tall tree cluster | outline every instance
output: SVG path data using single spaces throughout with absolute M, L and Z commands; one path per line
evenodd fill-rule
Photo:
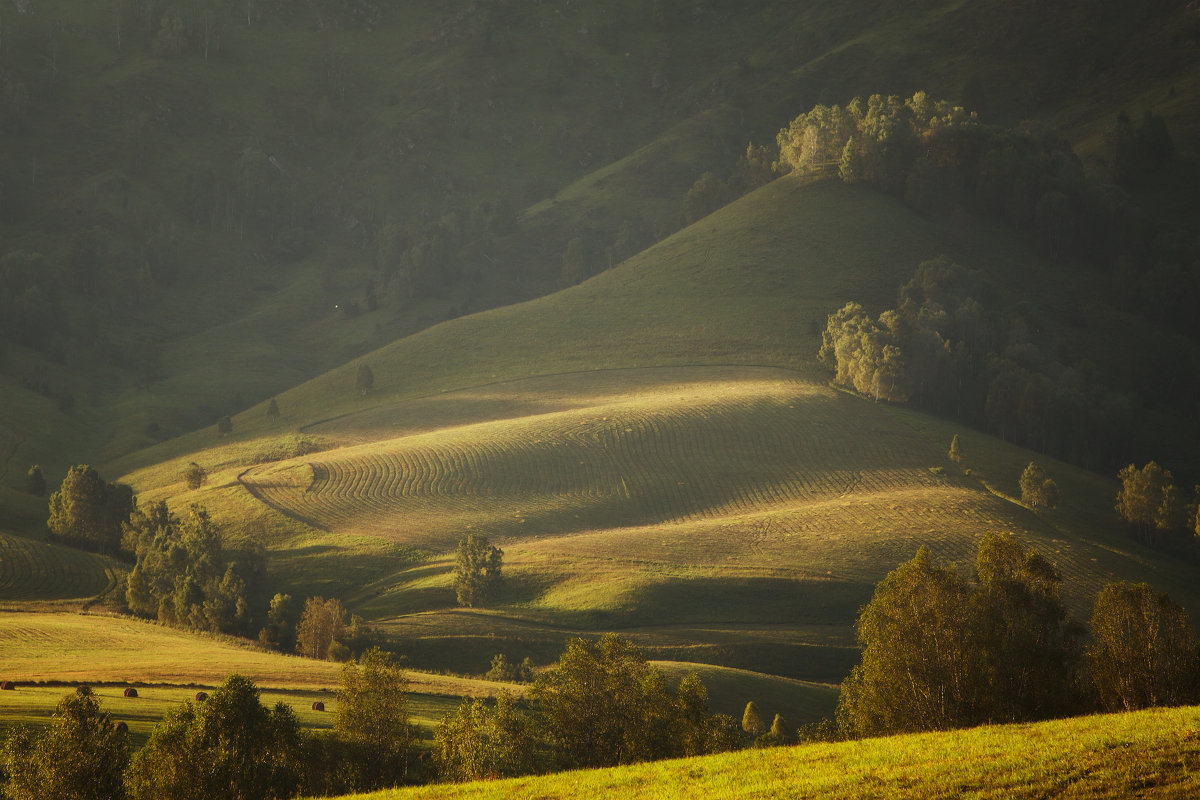
M 209 631 L 238 632 L 248 620 L 247 583 L 258 571 L 255 566 L 239 560 L 223 547 L 221 529 L 202 506 L 192 504 L 182 518 L 172 512 L 163 500 L 136 511 L 125 527 L 124 548 L 136 558 L 134 567 L 127 577 L 125 598 L 131 611 L 138 614 L 183 627 Z
M 481 700 L 465 700 L 456 713 L 445 717 L 437 732 L 437 760 L 443 776 L 457 781 L 578 767 L 598 767 L 732 750 L 739 740 L 737 723 L 729 716 L 708 712 L 707 691 L 696 674 L 685 676 L 673 691 L 662 673 L 647 662 L 637 646 L 613 633 L 594 641 L 571 639 L 555 667 L 539 676 L 532 689 L 533 710 L 521 711 L 511 697 L 504 696 L 491 708 Z
M 1200 699 L 1200 657 L 1190 620 L 1181 608 L 1146 585 L 1110 584 L 1098 594 L 1091 621 L 1091 638 L 1085 648 L 1085 628 L 1069 620 L 1059 597 L 1060 576 L 1040 554 L 1023 546 L 1011 534 L 991 534 L 980 541 L 973 583 L 951 569 L 934 564 L 926 547 L 883 579 L 856 624 L 863 658 L 843 683 L 838 708 L 838 722 L 845 735 L 858 736 L 954 728 L 984 723 L 1042 719 L 1100 708 L 1115 710 L 1187 703 Z
M 47 525 L 52 534 L 71 544 L 105 553 L 116 553 L 122 542 L 123 526 L 137 505 L 131 487 L 124 484 L 106 482 L 90 465 L 77 465 L 70 468 L 59 489 L 52 494 L 49 500 L 49 514 Z

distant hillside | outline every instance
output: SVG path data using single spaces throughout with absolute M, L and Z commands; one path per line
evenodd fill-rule
M 686 190 L 706 171 L 732 178 L 748 141 L 766 144 L 791 117 L 817 102 L 843 102 L 855 94 L 925 90 L 977 109 L 989 120 L 1008 124 L 1031 117 L 1062 126 L 1100 163 L 1117 109 L 1163 113 L 1183 153 L 1196 153 L 1196 15 L 1175 3 L 1129 4 L 894 3 L 660 2 L 507 4 L 420 2 L 123 3 L 112 7 L 70 0 L 19 0 L 0 9 L 0 254 L 3 259 L 0 454 L 10 466 L 0 481 L 6 492 L 32 462 L 58 477 L 69 463 L 112 458 L 216 421 L 380 345 L 453 316 L 547 293 L 558 287 L 567 246 L 578 239 L 584 275 L 601 271 L 682 227 Z M 1170 185 L 1166 205 L 1192 202 Z
M 645 797 L 766 798 L 785 796 L 816 796 L 846 800 L 865 798 L 989 797 L 1030 798 L 1064 795 L 1081 799 L 1130 797 L 1187 798 L 1200 791 L 1200 778 L 1195 768 L 1200 752 L 1195 730 L 1200 723 L 1200 709 L 1165 709 L 1028 724 L 761 750 L 608 769 L 454 785 L 441 785 L 355 796 L 363 800 L 408 800 L 412 798 L 495 798 L 530 795 L 549 799 L 586 796 Z
M 549 662 L 570 635 L 619 629 L 656 658 L 717 664 L 818 681 L 839 681 L 857 655 L 850 626 L 877 581 L 926 542 L 940 557 L 966 565 L 982 533 L 1011 529 L 1060 565 L 1073 612 L 1085 618 L 1098 585 L 1121 577 L 1149 581 L 1194 608 L 1194 567 L 1136 545 L 1111 512 L 1116 481 L 1044 460 L 1063 492 L 1062 509 L 1039 516 L 1018 503 L 1017 477 L 1034 454 L 955 424 L 831 391 L 814 362 L 823 317 L 851 296 L 884 308 L 917 262 L 941 253 L 991 273 L 1004 297 L 1029 296 L 1058 304 L 1067 285 L 1104 308 L 1069 268 L 1049 268 L 1010 233 L 985 221 L 925 219 L 877 192 L 786 177 L 754 192 L 608 272 L 551 296 L 442 323 L 278 396 L 280 419 L 272 423 L 264 403 L 234 417 L 231 436 L 206 429 L 109 465 L 147 499 L 204 503 L 242 541 L 267 545 L 272 582 L 295 595 L 338 595 L 423 665 L 482 672 L 495 652 Z M 453 545 L 468 530 L 484 531 L 505 549 L 507 588 L 494 609 L 456 609 L 451 577 Z M 209 470 L 209 484 L 194 491 L 183 485 L 183 468 L 193 459 Z M 354 389 L 360 365 L 371 367 L 375 386 L 364 396 Z M 966 453 L 960 468 L 945 453 L 957 433 Z M 1099 351 L 1116 332 L 1096 329 L 1087 345 Z

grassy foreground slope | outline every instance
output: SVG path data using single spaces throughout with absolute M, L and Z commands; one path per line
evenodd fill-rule
M 441 785 L 355 796 L 361 800 L 415 800 L 419 798 L 491 798 L 536 797 L 546 799 L 588 797 L 623 798 L 750 798 L 815 797 L 849 800 L 860 798 L 1026 798 L 1064 797 L 1092 800 L 1103 798 L 1190 798 L 1200 792 L 1200 709 L 1193 707 L 1080 718 L 1024 725 L 985 727 L 966 731 L 920 734 L 840 743 L 745 751 L 731 754 L 599 770 L 457 785 Z

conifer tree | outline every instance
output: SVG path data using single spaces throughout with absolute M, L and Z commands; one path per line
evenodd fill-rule
M 741 723 L 741 727 L 744 732 L 752 737 L 757 738 L 763 735 L 767 730 L 765 723 L 754 701 L 749 701 L 745 707 Z
M 957 464 L 961 463 L 961 449 L 959 436 L 956 433 L 952 438 L 948 452 L 948 456 L 953 462 Z
M 279 407 L 276 398 L 272 397 L 269 402 L 266 413 L 268 419 L 271 423 L 275 423 L 279 419 L 280 413 Z

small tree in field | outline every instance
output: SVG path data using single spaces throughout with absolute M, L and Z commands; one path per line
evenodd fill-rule
M 1053 508 L 1057 506 L 1059 496 L 1057 484 L 1034 462 L 1030 462 L 1022 473 L 1019 482 L 1022 502 L 1034 509 Z
M 1169 530 L 1177 526 L 1179 514 L 1179 500 L 1172 473 L 1152 461 L 1139 470 L 1131 463 L 1119 472 L 1122 485 L 1117 497 L 1116 509 L 1123 519 L 1130 523 L 1144 540 L 1150 541 L 1154 530 Z
M 279 407 L 276 398 L 272 397 L 269 402 L 266 413 L 268 419 L 272 424 L 278 421 L 280 414 Z
M 455 585 L 458 604 L 470 607 L 482 605 L 492 598 L 500 584 L 503 551 L 499 548 L 490 546 L 487 537 L 475 534 L 469 534 L 460 541 L 456 554 Z
M 207 471 L 196 462 L 191 462 L 184 472 L 185 481 L 188 488 L 194 490 L 199 488 L 207 481 Z
M 961 463 L 961 450 L 959 437 L 956 433 L 952 438 L 948 453 L 950 459 L 957 464 Z
M 27 493 L 39 497 L 44 496 L 46 489 L 46 482 L 40 465 L 33 465 L 29 469 L 26 475 L 25 488 Z
M 750 736 L 756 739 L 767 732 L 767 727 L 754 701 L 749 701 L 745 707 L 741 723 L 741 727 L 744 732 Z
M 219 420 L 216 427 L 218 434 L 224 436 L 233 432 L 233 424 L 230 416 L 226 415 Z

